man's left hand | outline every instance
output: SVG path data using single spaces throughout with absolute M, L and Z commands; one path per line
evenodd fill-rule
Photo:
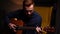
M 38 32 L 42 31 L 40 27 L 36 27 L 36 31 Z

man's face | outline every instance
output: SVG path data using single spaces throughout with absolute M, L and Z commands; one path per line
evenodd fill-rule
M 25 6 L 25 10 L 26 10 L 25 14 L 28 15 L 28 16 L 32 14 L 34 9 L 34 5 L 32 4 L 29 6 Z

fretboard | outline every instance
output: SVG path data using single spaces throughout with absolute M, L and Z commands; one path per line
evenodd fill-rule
M 18 26 L 17 25 L 16 30 L 36 30 L 36 27 L 26 27 Z

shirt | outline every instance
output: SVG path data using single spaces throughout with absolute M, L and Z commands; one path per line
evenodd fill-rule
M 24 14 L 24 10 L 17 10 L 19 11 L 12 12 L 6 15 L 5 18 L 6 20 L 5 21 L 8 25 L 10 23 L 9 20 L 11 18 L 16 18 L 20 19 L 24 22 L 25 26 L 34 27 L 41 26 L 42 19 L 40 15 L 36 12 L 34 11 L 29 18 L 28 16 Z M 38 33 L 34 30 L 23 30 L 23 34 L 36 34 Z

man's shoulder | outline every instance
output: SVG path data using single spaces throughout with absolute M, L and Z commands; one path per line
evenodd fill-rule
M 41 17 L 41 15 L 35 11 L 34 11 L 33 15 L 34 13 L 34 17 Z
M 6 14 L 11 15 L 16 14 L 22 12 L 22 9 L 14 11 L 13 11 Z

